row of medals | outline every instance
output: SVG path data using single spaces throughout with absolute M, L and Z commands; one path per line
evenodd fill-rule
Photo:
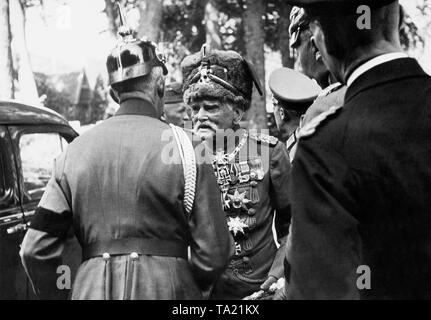
M 247 241 L 248 236 L 248 232 L 254 229 L 256 225 L 256 219 L 255 217 L 256 211 L 252 206 L 258 204 L 259 200 L 258 186 L 258 182 L 264 179 L 264 172 L 261 159 L 259 157 L 251 158 L 246 161 L 235 162 L 234 159 L 242 145 L 239 145 L 237 149 L 231 154 L 225 154 L 223 151 L 217 152 L 213 165 L 214 170 L 221 193 L 221 200 L 223 208 L 226 213 L 227 224 L 235 239 L 236 251 L 236 255 L 240 254 L 242 250 L 240 243 L 243 242 L 247 249 L 252 249 L 246 247 L 252 245 L 250 241 Z M 247 137 L 246 135 L 243 139 L 244 141 Z M 247 198 L 247 190 L 249 196 Z

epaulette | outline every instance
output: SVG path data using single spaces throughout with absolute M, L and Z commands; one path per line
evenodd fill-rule
M 321 91 L 321 93 L 317 96 L 320 97 L 325 97 L 334 92 L 338 90 L 342 87 L 343 87 L 343 84 L 339 82 L 337 82 L 335 83 L 328 86 L 328 87 Z
M 311 121 L 306 124 L 299 130 L 297 138 L 299 139 L 312 136 L 316 131 L 319 125 L 320 125 L 327 119 L 332 115 L 336 114 L 342 107 L 343 106 L 332 106 L 331 108 L 315 117 Z
M 279 141 L 276 137 L 268 135 L 267 134 L 254 132 L 249 134 L 249 137 L 257 141 L 257 142 L 261 142 L 266 143 L 272 146 L 275 146 L 278 142 Z

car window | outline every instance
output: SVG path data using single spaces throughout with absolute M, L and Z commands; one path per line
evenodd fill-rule
M 67 143 L 63 140 L 59 134 L 55 133 L 33 133 L 29 134 L 23 134 L 20 139 L 19 144 L 20 153 L 23 175 L 25 192 L 30 201 L 40 199 L 51 176 L 53 160 L 60 155 Z
M 5 170 L 3 156 L 5 149 L 3 145 L 3 141 L 5 138 L 5 132 L 2 127 L 1 129 L 0 127 L 0 200 L 1 198 L 2 200 L 5 195 L 6 191 L 6 183 Z
M 0 209 L 6 208 L 10 205 L 11 201 L 11 195 L 12 191 L 10 182 L 11 180 L 11 170 L 9 167 L 8 158 L 11 157 L 11 150 L 8 148 L 6 134 L 6 129 L 0 125 Z
M 1 152 L 0 154 L 0 199 L 1 199 L 5 196 L 6 192 L 6 188 L 5 173 L 3 162 L 3 156 Z

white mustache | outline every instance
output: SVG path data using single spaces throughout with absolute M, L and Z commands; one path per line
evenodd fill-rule
M 208 129 L 215 130 L 213 126 L 211 124 L 205 123 L 201 123 L 203 124 L 199 124 L 197 127 L 198 131 L 200 129 Z

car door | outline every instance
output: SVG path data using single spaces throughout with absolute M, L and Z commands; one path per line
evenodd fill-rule
M 18 178 L 19 200 L 23 216 L 21 222 L 13 226 L 8 228 L 9 234 L 14 240 L 19 240 L 18 245 L 22 240 L 28 223 L 31 223 L 31 219 L 50 179 L 54 159 L 67 149 L 68 142 L 72 141 L 76 134 L 70 127 L 54 125 L 18 125 L 8 127 L 11 139 L 11 145 L 14 150 L 14 158 L 16 170 Z M 73 272 L 77 269 L 80 261 L 80 248 L 76 240 L 71 236 L 66 247 L 64 260 L 66 264 L 70 266 Z M 17 275 L 15 281 L 15 285 L 18 292 L 25 292 L 25 297 L 19 295 L 18 298 L 24 298 L 28 299 L 35 298 L 27 281 L 24 289 L 21 286 L 24 280 L 20 278 L 23 270 L 20 264 L 17 270 Z M 19 250 L 15 250 L 15 255 L 18 255 Z M 16 249 L 16 245 L 12 247 Z M 26 279 L 25 275 L 22 276 Z
M 9 234 L 8 231 L 13 228 L 22 221 L 22 209 L 20 204 L 19 195 L 18 175 L 16 169 L 14 154 L 7 126 L 1 125 L 0 128 L 0 299 L 18 299 L 28 297 L 28 284 L 23 271 L 19 257 L 17 254 L 23 235 L 19 233 Z

